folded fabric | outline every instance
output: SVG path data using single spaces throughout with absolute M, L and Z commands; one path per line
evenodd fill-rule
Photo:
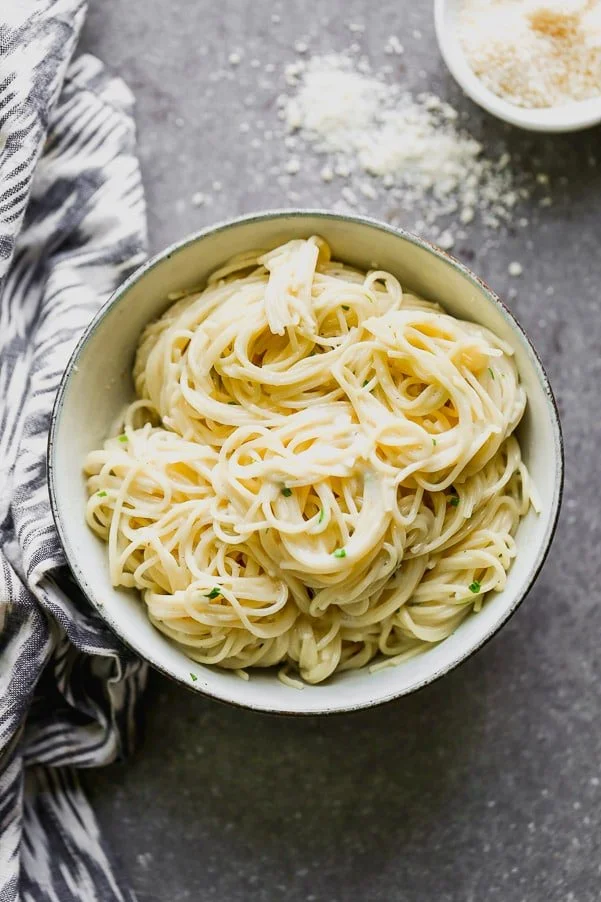
M 79 0 L 9 0 L 0 11 L 0 397 L 0 901 L 131 900 L 131 891 L 122 885 L 99 834 L 97 822 L 79 786 L 75 768 L 97 766 L 116 760 L 130 752 L 136 731 L 137 711 L 147 668 L 113 636 L 70 580 L 51 515 L 46 477 L 46 444 L 53 402 L 62 372 L 81 332 L 108 295 L 144 257 L 146 250 L 145 206 L 135 142 L 131 94 L 121 80 L 110 77 L 96 59 L 86 55 L 69 64 L 86 8 Z

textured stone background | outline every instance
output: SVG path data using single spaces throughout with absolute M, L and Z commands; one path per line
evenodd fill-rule
M 454 251 L 507 297 L 521 319 L 540 350 L 559 398 L 567 446 L 566 497 L 558 535 L 538 585 L 512 621 L 491 644 L 447 678 L 413 697 L 370 712 L 321 720 L 279 720 L 231 709 L 200 699 L 153 674 L 148 695 L 145 738 L 132 762 L 87 775 L 87 783 L 102 822 L 142 902 L 215 899 L 302 902 L 468 902 L 472 900 L 596 902 L 601 896 L 601 718 L 599 710 L 601 613 L 598 568 L 600 531 L 601 225 L 601 167 L 589 159 L 601 150 L 601 130 L 561 137 L 526 135 L 505 127 L 463 99 L 440 60 L 434 38 L 430 3 L 407 0 L 334 0 L 330 4 L 231 0 L 94 0 L 82 44 L 110 64 L 134 89 L 153 250 L 202 225 L 242 212 L 290 204 L 287 191 L 269 171 L 285 154 L 277 140 L 253 150 L 249 142 L 260 129 L 241 136 L 238 122 L 252 119 L 242 99 L 253 93 L 267 129 L 277 122 L 275 108 L 283 66 L 295 59 L 294 42 L 303 38 L 313 52 L 341 49 L 358 39 L 375 65 L 392 61 L 381 54 L 388 35 L 397 34 L 407 51 L 393 60 L 399 80 L 415 91 L 431 89 L 469 113 L 469 127 L 492 154 L 509 148 L 525 167 L 550 173 L 554 204 L 542 209 L 536 199 L 520 213 L 530 218 L 530 228 L 491 236 L 475 225 Z M 319 181 L 319 164 L 309 159 L 293 181 L 302 205 L 334 205 L 339 188 Z M 245 52 L 231 79 L 211 82 L 211 73 L 227 70 L 230 52 Z M 384 218 L 393 214 L 380 201 L 366 202 L 360 210 Z M 190 200 L 197 190 L 212 195 L 213 205 L 196 208 Z M 513 259 L 524 264 L 524 276 L 512 280 L 506 268 Z M 348 22 L 365 23 L 364 35 L 350 35 Z M 270 62 L 276 71 L 267 78 L 262 67 Z

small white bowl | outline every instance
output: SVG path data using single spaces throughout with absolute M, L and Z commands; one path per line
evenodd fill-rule
M 601 97 L 555 107 L 530 109 L 517 106 L 498 96 L 488 89 L 473 71 L 468 63 L 459 37 L 458 28 L 459 17 L 462 0 L 434 0 L 435 31 L 442 56 L 449 70 L 464 92 L 476 103 L 493 115 L 509 123 L 527 130 L 552 133 L 567 132 L 581 130 L 595 125 L 601 122 Z
M 520 604 L 533 583 L 549 549 L 559 511 L 563 478 L 563 453 L 559 419 L 550 386 L 537 354 L 519 324 L 493 293 L 463 265 L 422 239 L 372 220 L 314 211 L 282 211 L 253 215 L 209 228 L 172 246 L 138 269 L 110 298 L 87 329 L 72 356 L 61 383 L 54 408 L 48 454 L 50 495 L 55 521 L 71 568 L 84 593 L 122 640 L 163 673 L 200 693 L 256 710 L 293 714 L 331 713 L 369 707 L 411 692 L 443 675 L 474 652 L 496 632 Z M 138 593 L 111 587 L 105 544 L 85 525 L 84 514 L 87 496 L 82 467 L 86 453 L 102 444 L 126 403 L 133 397 L 132 370 L 135 349 L 143 327 L 168 307 L 167 293 L 197 286 L 230 256 L 255 247 L 271 247 L 295 237 L 305 237 L 319 233 L 330 243 L 335 257 L 367 270 L 375 264 L 394 273 L 406 286 L 431 299 L 440 301 L 451 314 L 484 324 L 512 345 L 529 403 L 518 432 L 523 454 L 544 504 L 540 516 L 531 511 L 520 523 L 516 539 L 519 553 L 509 573 L 505 590 L 488 598 L 480 614 L 468 617 L 450 638 L 408 662 L 371 674 L 368 669 L 338 674 L 324 684 L 297 690 L 281 683 L 274 672 L 252 671 L 248 683 L 230 672 L 193 663 L 149 622 Z M 190 680 L 191 671 L 199 676 L 195 683 Z

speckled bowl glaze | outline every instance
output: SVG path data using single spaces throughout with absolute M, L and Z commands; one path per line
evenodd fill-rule
M 481 647 L 511 616 L 532 586 L 549 549 L 558 516 L 563 482 L 563 453 L 559 418 L 549 382 L 536 352 L 519 324 L 491 290 L 464 266 L 424 240 L 372 220 L 317 211 L 273 211 L 245 217 L 206 229 L 171 246 L 136 271 L 110 298 L 91 323 L 76 348 L 63 377 L 55 403 L 48 452 L 50 495 L 55 520 L 72 572 L 91 603 L 122 640 L 157 669 L 198 693 L 256 710 L 287 714 L 320 714 L 356 710 L 376 705 L 417 690 L 443 675 Z M 483 324 L 512 345 L 529 403 L 518 433 L 523 453 L 544 506 L 540 516 L 531 511 L 520 524 L 517 536 L 518 554 L 503 591 L 488 598 L 481 612 L 466 619 L 449 638 L 411 661 L 371 674 L 368 669 L 337 674 L 326 683 L 297 690 L 280 683 L 275 671 L 253 671 L 247 683 L 231 672 L 195 664 L 148 622 L 143 603 L 136 592 L 111 587 L 105 545 L 85 526 L 84 513 L 87 497 L 82 465 L 87 452 L 101 445 L 124 406 L 133 396 L 132 371 L 135 349 L 143 327 L 168 307 L 167 293 L 201 285 L 209 273 L 234 254 L 256 247 L 272 247 L 289 239 L 319 234 L 328 241 L 336 258 L 365 269 L 375 266 L 394 272 L 404 286 L 442 304 L 453 315 Z

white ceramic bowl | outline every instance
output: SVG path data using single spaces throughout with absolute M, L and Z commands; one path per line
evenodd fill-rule
M 156 668 L 194 690 L 228 702 L 263 711 L 296 714 L 326 713 L 364 708 L 407 694 L 435 680 L 470 655 L 497 631 L 519 605 L 533 583 L 548 551 L 559 510 L 563 478 L 562 437 L 553 395 L 539 358 L 519 325 L 494 294 L 463 265 L 421 239 L 372 220 L 313 211 L 260 213 L 216 226 L 178 242 L 141 267 L 110 298 L 87 329 L 72 356 L 60 386 L 53 415 L 48 454 L 50 493 L 55 520 L 70 566 L 80 586 L 110 627 L 132 648 Z M 254 671 L 248 683 L 230 672 L 193 663 L 150 624 L 138 593 L 111 587 L 105 545 L 87 527 L 83 518 L 87 497 L 82 465 L 86 453 L 101 445 L 120 412 L 133 395 L 131 372 L 136 345 L 143 327 L 168 307 L 167 293 L 201 284 L 208 274 L 234 254 L 256 247 L 272 247 L 291 238 L 321 234 L 331 246 L 335 257 L 362 268 L 378 267 L 394 272 L 404 285 L 431 299 L 440 301 L 451 314 L 484 324 L 512 345 L 529 401 L 519 432 L 522 450 L 544 505 L 539 517 L 531 511 L 521 523 L 517 534 L 518 554 L 503 592 L 489 597 L 479 615 L 468 617 L 452 636 L 427 652 L 401 665 L 371 674 L 367 669 L 336 675 L 324 685 L 306 687 L 301 691 L 282 685 L 274 672 Z M 191 671 L 199 674 L 196 683 L 190 680 Z
M 555 107 L 531 109 L 523 108 L 509 102 L 490 91 L 475 74 L 468 63 L 458 35 L 458 21 L 462 0 L 434 0 L 435 31 L 442 56 L 449 70 L 464 92 L 476 103 L 493 115 L 512 124 L 527 130 L 552 133 L 576 131 L 601 123 L 601 97 Z

